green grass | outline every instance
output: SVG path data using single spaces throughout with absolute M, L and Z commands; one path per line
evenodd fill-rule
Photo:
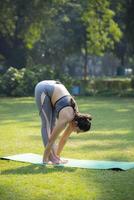
M 101 170 L 92 170 L 72 168 L 53 167 L 53 166 L 48 167 L 35 165 L 31 164 L 0 160 L 0 200 L 81 200 L 134 200 L 134 170 L 123 171 Z M 86 98 L 82 97 L 77 99 L 79 106 L 81 112 L 91 113 L 93 117 L 92 128 L 91 132 L 71 135 L 67 144 L 63 151 L 62 156 L 66 157 L 82 159 L 110 160 L 127 161 L 134 161 L 134 125 L 133 121 L 134 117 L 134 99 L 106 98 Z M 31 152 L 34 153 L 42 154 L 43 148 L 40 132 L 40 122 L 35 104 L 33 98 L 0 98 L 0 156 Z

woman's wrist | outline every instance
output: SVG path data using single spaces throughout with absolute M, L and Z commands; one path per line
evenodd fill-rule
M 73 121 L 71 122 L 70 122 L 69 126 L 69 130 L 72 131 L 76 130 L 75 129 L 75 125 Z

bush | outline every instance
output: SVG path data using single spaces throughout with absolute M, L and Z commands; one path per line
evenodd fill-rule
M 31 68 L 29 69 L 34 72 L 37 80 L 39 81 L 37 82 L 44 80 L 53 80 L 55 78 L 55 74 L 53 69 L 48 65 L 43 66 L 45 65 L 37 65 Z
M 10 67 L 4 74 L 0 76 L 0 95 L 3 96 L 3 95 L 10 96 L 29 96 L 34 95 L 34 90 L 35 86 L 39 81 L 46 80 L 57 80 L 56 73 L 53 71 L 49 65 L 43 66 L 39 65 L 29 69 L 25 68 L 24 68 L 20 70 Z M 59 74 L 59 81 L 60 81 L 66 86 L 69 91 L 72 91 L 73 86 L 79 86 L 80 88 L 80 95 L 93 96 L 93 95 L 108 96 L 129 96 L 133 97 L 134 95 L 134 77 L 131 78 L 133 79 L 127 78 L 119 78 L 121 79 L 113 78 L 95 78 L 88 80 L 74 80 L 73 78 L 66 74 Z
M 92 78 L 88 80 L 76 80 L 72 83 L 74 83 L 74 85 L 79 85 L 80 87 L 80 95 L 93 96 L 99 95 L 100 96 L 127 96 L 128 93 L 128 96 L 133 96 L 133 91 L 131 85 L 131 79 L 129 78 L 119 78 L 121 79 L 113 78 Z
M 23 96 L 27 96 L 32 95 L 34 94 L 34 90 L 36 83 L 37 85 L 38 79 L 35 72 L 28 69 L 26 69 L 24 73 L 22 85 L 23 93 L 24 91 Z
M 127 90 L 126 90 L 120 93 L 120 96 L 123 97 L 134 97 L 134 89 L 129 89 Z
M 68 75 L 61 75 L 59 79 L 59 81 L 61 81 L 66 87 L 69 91 L 71 91 L 73 83 L 73 78 Z M 56 78 L 55 79 L 56 81 Z
M 29 96 L 34 95 L 34 90 L 35 86 L 39 81 L 46 80 L 52 80 L 56 79 L 54 71 L 48 65 L 44 67 L 44 66 L 39 65 L 32 68 L 26 69 L 28 68 L 24 68 L 20 70 L 19 70 L 15 68 L 11 67 L 6 71 L 4 75 L 0 77 L 0 95 L 3 96 Z M 60 81 L 64 84 L 65 84 L 69 91 L 70 90 L 71 90 L 73 79 L 67 75 L 60 74 Z
M 134 88 L 134 75 L 131 79 L 131 86 L 133 90 Z
M 131 84 L 130 79 L 95 79 L 93 83 L 92 84 L 93 90 L 94 88 L 94 93 L 97 94 L 101 94 L 103 95 L 107 93 L 108 96 L 108 94 L 111 95 L 121 95 L 119 94 L 126 90 L 130 88 L 131 88 Z
M 33 95 L 35 86 L 39 81 L 47 79 L 54 79 L 54 71 L 48 66 L 35 66 L 35 67 L 27 69 L 28 68 L 24 68 L 20 70 L 17 69 L 12 67 L 8 68 L 8 69 L 4 74 L 0 76 L 0 95 L 3 96 L 26 96 Z
M 2 97 L 3 94 L 3 92 L 2 83 L 3 85 L 2 80 L 2 76 L 0 74 L 0 94 Z
M 22 80 L 23 78 L 23 73 L 16 69 L 12 67 L 10 67 L 2 77 L 1 80 L 1 87 L 2 93 L 8 96 L 14 96 L 14 93 L 16 88 Z

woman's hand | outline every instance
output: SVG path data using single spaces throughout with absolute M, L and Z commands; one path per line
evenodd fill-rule
M 69 127 L 72 132 L 76 132 L 77 134 L 81 132 L 81 131 L 78 126 L 77 124 L 79 124 L 75 121 L 73 121 L 69 123 Z
M 43 159 L 43 163 L 52 164 L 64 164 L 68 162 L 68 160 L 61 160 L 59 156 L 57 154 L 57 150 L 58 146 L 54 144 L 50 154 L 49 156 L 50 157 L 46 159 L 46 158 Z
M 44 163 L 51 164 L 65 164 L 69 161 L 67 160 L 62 160 L 57 156 L 56 156 L 51 152 L 49 156 L 49 159 L 46 161 L 45 159 Z
M 58 145 L 57 144 L 53 144 L 52 147 L 52 148 L 51 152 L 57 157 L 58 157 L 57 154 Z
M 59 157 L 54 155 L 52 151 L 49 156 L 49 161 L 53 162 L 51 163 L 54 164 L 60 164 L 60 158 Z
M 61 160 L 59 156 L 57 154 L 58 145 L 54 144 L 52 147 L 51 153 L 49 157 L 49 158 L 53 165 L 54 164 L 64 164 L 68 162 L 67 160 Z
M 77 128 L 77 122 L 73 121 L 72 120 L 69 124 L 69 129 L 71 132 L 75 132 Z

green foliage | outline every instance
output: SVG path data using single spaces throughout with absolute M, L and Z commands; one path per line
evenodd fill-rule
M 134 96 L 134 92 L 132 86 L 133 78 L 121 78 L 123 79 L 115 78 L 91 78 L 93 79 L 85 80 L 76 80 L 72 83 L 75 85 L 79 85 L 80 87 L 80 93 L 81 95 L 92 96 L 113 96 L 132 97 Z
M 87 0 L 83 2 L 82 0 L 75 1 L 69 0 L 65 1 L 61 0 L 43 1 L 44 0 L 36 1 L 38 0 L 26 1 L 15 1 L 14 3 L 10 0 L 0 2 L 0 40 L 2 40 L 2 49 L 0 53 L 2 52 L 3 56 L 8 60 L 7 64 L 10 66 L 14 66 L 18 68 L 21 68 L 26 65 L 29 55 L 33 56 L 33 60 L 39 61 L 37 64 L 42 63 L 40 58 L 43 52 L 45 56 L 44 64 L 55 64 L 61 66 L 67 56 L 73 53 L 82 53 L 84 48 L 88 48 L 88 53 L 101 54 L 108 48 L 113 46 L 115 41 L 119 41 L 121 36 L 121 32 L 117 24 L 114 20 L 114 12 L 110 8 L 109 1 L 107 0 L 97 1 L 99 0 L 91 1 Z M 31 51 L 34 50 L 34 55 L 32 55 Z
M 83 21 L 86 26 L 87 34 L 87 43 L 88 53 L 92 54 L 101 55 L 105 52 L 105 49 L 112 48 L 114 47 L 114 41 L 118 42 L 119 41 L 121 37 L 121 33 L 120 29 L 118 25 L 113 19 L 113 18 L 115 14 L 109 7 L 109 1 L 105 0 L 100 1 L 96 0 L 97 1 L 91 1 L 87 4 L 87 8 L 82 17 Z
M 134 75 L 131 80 L 131 86 L 134 90 Z
M 2 76 L 0 74 L 0 93 L 1 97 L 3 93 L 2 82 Z
M 134 1 L 130 0 L 132 1 L 124 1 L 124 5 L 125 4 L 123 11 L 124 10 L 126 9 L 126 13 L 125 17 L 126 23 L 126 28 L 124 32 L 124 34 L 128 41 L 129 53 L 129 54 L 133 56 L 134 54 L 134 27 L 133 29 L 134 23 L 134 16 L 133 12 L 134 8 Z
M 52 66 L 47 65 L 43 66 L 44 65 L 36 65 L 29 70 L 31 70 L 35 73 L 38 81 L 45 80 L 53 80 L 55 76 L 55 72 L 54 71 L 51 67 Z
M 120 79 L 96 79 L 94 82 L 94 89 L 97 91 L 109 91 L 107 90 L 115 91 L 119 91 L 124 90 L 128 88 L 130 88 L 130 79 L 122 79 L 124 80 Z
M 107 96 L 112 96 L 114 95 L 119 96 L 123 96 L 124 93 L 128 94 L 125 92 L 131 89 L 131 79 L 123 78 L 125 79 L 116 79 L 112 78 L 114 79 L 95 79 L 92 84 L 93 90 L 94 90 L 94 94 L 98 95 Z
M 1 47 L 0 52 L 6 59 L 6 64 L 9 66 L 14 66 L 18 68 L 23 67 L 23 62 L 25 67 L 27 57 L 30 53 L 30 51 L 34 46 L 36 42 L 40 40 L 44 29 L 47 27 L 51 26 L 52 17 L 55 15 L 55 10 L 52 5 L 52 7 L 51 8 L 51 3 L 44 1 L 39 1 L 35 0 L 29 1 L 25 0 L 21 1 L 11 0 L 0 1 L 0 37 Z
M 6 37 L 13 37 L 15 31 L 17 18 L 18 18 L 15 12 L 15 5 L 11 2 L 13 1 L 7 0 L 3 1 L 1 1 L 0 4 L 0 34 L 4 36 L 4 37 L 8 36 Z
M 35 86 L 39 81 L 46 80 L 54 80 L 58 79 L 56 78 L 54 70 L 52 70 L 50 66 L 46 65 L 47 66 L 37 65 L 39 66 L 35 66 L 32 68 L 24 68 L 19 70 L 15 68 L 11 67 L 0 77 L 0 95 L 3 96 L 3 95 L 8 96 L 33 96 L 34 94 L 34 90 Z M 72 78 L 67 75 L 61 75 L 60 74 L 59 79 L 63 84 L 65 84 L 68 89 L 71 90 L 73 80 L 72 79 Z
M 35 85 L 36 82 L 37 84 L 35 73 L 29 70 L 23 69 L 19 70 L 15 68 L 11 67 L 5 72 L 6 73 L 2 76 L 1 81 L 1 94 L 9 96 L 25 96 L 33 94 L 33 89 Z
M 60 81 L 64 84 L 69 91 L 71 91 L 73 83 L 73 78 L 68 75 L 64 74 L 66 75 L 61 75 L 60 77 Z
M 108 96 L 114 96 L 112 95 L 121 96 L 134 96 L 134 78 L 98 78 L 86 80 L 76 80 L 66 74 L 59 74 L 59 76 L 58 77 L 54 70 L 48 65 L 44 66 L 40 65 L 29 68 L 24 68 L 19 70 L 15 68 L 11 67 L 2 75 L 0 77 L 0 95 L 3 96 L 3 95 L 10 96 L 32 96 L 34 95 L 34 91 L 35 85 L 39 82 L 43 80 L 58 80 L 62 82 L 67 88 L 71 93 L 73 86 L 79 86 L 80 88 L 80 95 L 93 96 L 93 95 Z
M 2 93 L 7 95 L 8 96 L 14 96 L 14 91 L 16 88 L 21 82 L 23 78 L 24 72 L 22 70 L 20 71 L 12 67 L 10 67 L 2 77 L 1 80 L 1 85 Z
M 35 23 L 36 24 L 32 24 L 30 25 L 28 30 L 26 34 L 25 32 L 24 39 L 24 43 L 25 41 L 26 46 L 28 49 L 32 49 L 34 45 L 38 40 L 39 42 L 39 40 L 41 36 L 41 26 L 42 28 L 41 24 Z
M 19 91 L 20 92 L 19 95 L 22 96 L 26 96 L 33 95 L 34 93 L 34 88 L 38 81 L 36 76 L 35 72 L 31 71 L 33 70 L 26 69 L 24 72 L 23 79 L 21 83 L 19 84 L 21 85 L 18 85 L 15 92 L 17 96 L 17 92 Z

